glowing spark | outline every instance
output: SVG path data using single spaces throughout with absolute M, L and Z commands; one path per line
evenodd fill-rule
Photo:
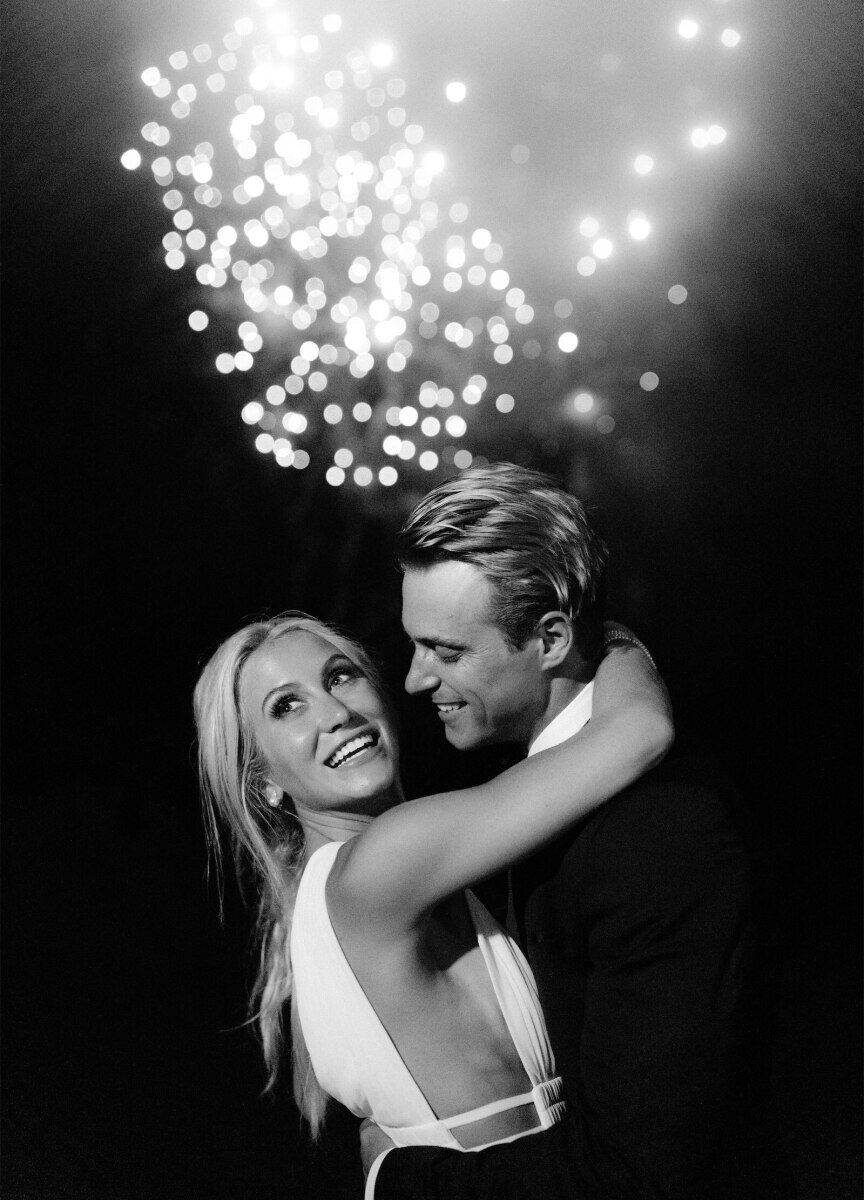
M 240 18 L 224 38 L 169 54 L 165 73 L 153 65 L 140 74 L 158 111 L 140 130 L 144 155 L 164 201 L 162 251 L 167 268 L 187 271 L 197 297 L 187 325 L 212 339 L 212 360 L 230 390 L 242 396 L 240 420 L 252 428 L 256 448 L 284 468 L 304 470 L 311 457 L 295 440 L 305 435 L 331 459 L 326 475 L 329 485 L 386 486 L 443 468 L 465 469 L 475 458 L 470 450 L 429 440 L 465 437 L 478 417 L 492 415 L 495 373 L 515 360 L 575 352 L 580 342 L 575 332 L 550 329 L 552 305 L 534 304 L 510 278 L 503 247 L 464 202 L 442 192 L 448 181 L 446 149 L 428 146 L 424 128 L 409 116 L 406 81 L 392 72 L 397 50 L 386 41 L 346 53 L 339 43 L 342 16 L 327 13 L 312 29 L 300 29 L 275 0 L 259 0 L 257 18 Z M 615 250 L 604 229 L 619 229 L 598 209 L 577 224 L 592 252 L 574 255 L 576 275 L 587 280 Z M 634 241 L 648 237 L 652 226 L 634 206 L 649 202 L 638 193 L 624 225 Z M 713 124 L 691 131 L 691 144 L 702 149 L 725 142 L 727 130 Z M 629 158 L 635 176 L 648 176 L 656 166 L 650 154 Z M 469 88 L 453 79 L 443 89 L 448 102 L 462 104 Z M 503 390 L 494 400 L 495 413 L 512 413 L 515 397 Z M 119 159 L 128 171 L 142 165 L 142 152 L 130 148 Z M 678 35 L 689 40 L 701 31 L 689 17 L 678 24 Z M 573 316 L 574 303 L 559 299 L 553 313 L 562 322 Z M 519 144 L 509 150 L 513 164 L 528 163 L 529 147 Z M 726 48 L 739 44 L 742 35 L 727 28 L 718 39 Z M 622 65 L 616 55 L 605 54 L 600 69 L 612 74 Z M 667 292 L 670 303 L 681 304 L 688 293 L 677 283 Z M 595 426 L 600 433 L 614 430 L 614 418 L 604 413 Z M 380 462 L 382 454 L 406 464 L 399 470 Z
M 369 58 L 371 65 L 377 69 L 382 70 L 390 66 L 394 59 L 394 52 L 393 47 L 387 44 L 381 43 L 371 47 L 369 54 Z

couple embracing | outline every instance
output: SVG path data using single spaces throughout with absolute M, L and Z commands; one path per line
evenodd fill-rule
M 238 853 L 253 864 L 260 886 L 261 966 L 254 999 L 271 1079 L 280 1060 L 282 1013 L 290 1012 L 294 1095 L 315 1137 L 333 1097 L 363 1119 L 361 1130 L 367 1200 L 566 1197 L 570 1200 L 704 1200 L 741 1194 L 733 1147 L 736 1065 L 747 929 L 748 877 L 743 855 L 712 782 L 669 755 L 674 732 L 666 691 L 647 652 L 629 631 L 603 623 L 605 551 L 578 501 L 542 474 L 503 464 L 468 471 L 427 495 L 397 536 L 396 554 L 403 573 L 403 624 L 414 650 L 405 688 L 436 706 L 447 740 L 460 751 L 506 741 L 523 749 L 525 759 L 482 786 L 406 801 L 398 777 L 399 746 L 389 703 L 366 652 L 351 639 L 307 615 L 292 613 L 247 626 L 225 641 L 203 671 L 195 696 L 206 815 L 212 838 L 226 825 Z M 471 888 L 510 869 L 508 912 L 494 919 Z

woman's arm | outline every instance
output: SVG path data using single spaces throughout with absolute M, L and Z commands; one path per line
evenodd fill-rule
M 340 916 L 373 924 L 389 936 L 412 927 L 438 900 L 496 872 L 541 847 L 659 762 L 675 738 L 667 692 L 647 655 L 634 645 L 615 643 L 604 657 L 595 678 L 592 719 L 576 736 L 558 746 L 529 757 L 485 785 L 428 797 L 403 804 L 378 817 L 366 832 L 345 845 L 334 867 L 327 895 Z

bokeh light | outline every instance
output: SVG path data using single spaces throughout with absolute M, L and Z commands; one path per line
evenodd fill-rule
M 663 182 L 674 176 L 676 152 L 720 146 L 728 137 L 726 126 L 710 122 L 692 131 L 682 117 L 666 143 L 649 130 L 609 148 L 620 192 L 580 195 L 577 210 L 564 215 L 572 244 L 561 258 L 569 277 L 564 297 L 532 296 L 512 276 L 500 234 L 488 227 L 492 215 L 459 196 L 452 176 L 472 145 L 466 125 L 465 142 L 452 148 L 434 143 L 411 110 L 410 81 L 394 72 L 399 50 L 391 41 L 343 37 L 343 20 L 333 12 L 302 28 L 302 14 L 287 15 L 274 0 L 258 0 L 255 16 L 239 18 L 225 37 L 168 55 L 169 73 L 154 65 L 141 73 L 154 114 L 141 128 L 141 147 L 121 154 L 123 168 L 149 165 L 147 186 L 159 188 L 163 228 L 161 253 L 168 269 L 185 273 L 194 296 L 187 319 L 190 329 L 206 335 L 207 352 L 261 454 L 272 454 L 279 466 L 302 470 L 320 454 L 330 485 L 418 485 L 422 472 L 462 470 L 474 460 L 475 450 L 442 442 L 488 434 L 491 424 L 520 406 L 514 429 L 542 394 L 537 381 L 558 378 L 554 412 L 594 413 L 597 404 L 589 392 L 571 393 L 573 374 L 613 353 L 603 321 L 610 286 L 627 286 L 647 257 L 631 244 L 648 238 L 656 221 L 675 228 L 650 175 L 661 161 Z M 531 162 L 530 146 L 521 142 L 498 149 L 507 177 L 527 187 L 530 177 L 509 167 Z M 466 82 L 438 77 L 437 95 L 458 106 L 468 97 Z M 698 50 L 718 56 L 742 40 L 739 31 L 726 28 Z M 596 60 L 610 87 L 626 59 L 606 50 Z M 676 24 L 679 37 L 692 41 L 702 30 L 689 14 Z M 677 283 L 666 292 L 671 305 L 683 304 L 688 290 Z M 687 101 L 689 113 L 710 112 L 700 98 Z M 660 380 L 646 371 L 639 386 L 650 391 Z M 613 417 L 602 412 L 593 426 L 602 431 Z M 693 70 L 693 53 L 673 52 Z M 562 357 L 581 353 L 564 368 Z M 615 269 L 602 266 L 614 253 Z
M 649 392 L 655 390 L 659 384 L 659 377 L 654 371 L 649 371 L 642 374 L 639 380 L 639 384 L 642 389 Z
M 654 160 L 649 154 L 638 154 L 633 163 L 633 167 L 637 174 L 646 175 L 650 173 L 654 167 Z
M 394 59 L 394 51 L 393 47 L 385 43 L 379 43 L 371 47 L 369 54 L 369 61 L 374 68 L 381 70 L 391 65 Z

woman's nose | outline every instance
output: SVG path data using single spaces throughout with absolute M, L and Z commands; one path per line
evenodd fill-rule
M 416 648 L 404 684 L 406 692 L 413 695 L 422 692 L 432 690 L 440 684 L 440 678 L 431 670 L 425 655 L 421 649 Z
M 322 705 L 319 715 L 319 721 L 321 728 L 328 732 L 332 732 L 347 724 L 350 719 L 351 713 L 347 707 L 332 696 L 328 696 Z

